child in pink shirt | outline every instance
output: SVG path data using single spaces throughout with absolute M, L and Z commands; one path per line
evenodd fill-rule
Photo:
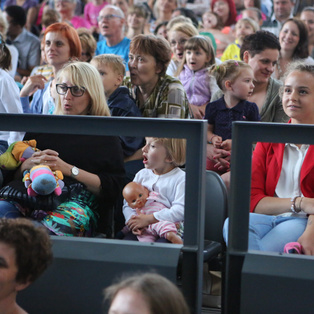
M 104 0 L 91 0 L 85 5 L 84 10 L 84 16 L 86 21 L 92 26 L 92 30 L 94 31 L 97 29 L 98 25 L 97 16 L 98 18 L 99 13 L 102 9 L 102 8 L 108 4 L 109 3 Z

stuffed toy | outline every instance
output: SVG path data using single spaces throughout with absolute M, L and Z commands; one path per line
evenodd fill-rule
M 36 148 L 36 144 L 37 144 L 36 140 L 31 140 L 29 141 L 18 141 L 11 144 L 5 153 L 0 156 L 0 166 L 2 169 L 13 170 L 20 166 L 20 164 L 28 158 L 31 157 L 34 152 L 39 151 L 40 150 Z
M 64 187 L 63 176 L 62 172 L 58 170 L 53 172 L 49 166 L 41 165 L 32 167 L 30 170 L 24 170 L 24 176 L 23 181 L 27 190 L 28 196 L 46 195 L 50 195 L 53 191 L 55 195 L 59 196 L 62 192 L 62 188 Z

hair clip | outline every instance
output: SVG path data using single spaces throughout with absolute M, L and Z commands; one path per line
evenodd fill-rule
M 219 70 L 219 66 L 217 64 L 216 69 L 217 70 Z
M 238 66 L 239 66 L 238 62 L 236 61 L 234 61 L 235 65 Z

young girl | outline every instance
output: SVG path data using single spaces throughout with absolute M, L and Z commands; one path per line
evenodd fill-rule
M 208 121 L 208 125 L 207 138 L 208 142 L 213 144 L 217 148 L 221 148 L 231 151 L 231 141 L 232 121 L 260 121 L 260 118 L 258 108 L 256 104 L 247 101 L 247 98 L 252 94 L 254 87 L 253 81 L 254 77 L 252 68 L 247 64 L 241 61 L 236 61 L 230 60 L 224 62 L 220 65 L 211 67 L 210 72 L 216 79 L 218 85 L 225 95 L 216 101 L 208 104 L 205 113 L 205 117 Z M 217 171 L 217 164 L 214 164 L 207 158 L 207 170 L 211 170 Z
M 125 217 L 126 223 L 130 230 L 135 230 L 145 228 L 150 225 L 162 221 L 167 221 L 176 223 L 184 220 L 185 177 L 185 172 L 178 167 L 185 163 L 186 142 L 185 139 L 160 138 L 146 137 L 146 144 L 143 148 L 143 161 L 145 168 L 139 171 L 133 181 L 139 183 L 145 187 L 151 192 L 153 191 L 158 193 L 158 202 L 164 204 L 166 207 L 152 214 L 146 214 L 138 213 L 124 202 L 123 213 Z M 130 233 L 124 239 L 137 240 L 136 236 Z M 165 238 L 160 238 L 155 242 L 167 242 Z
M 199 119 L 203 119 L 206 105 L 210 100 L 212 95 L 218 88 L 214 79 L 209 76 L 208 71 L 209 66 L 215 63 L 215 56 L 213 46 L 209 38 L 202 36 L 193 36 L 185 43 L 184 50 L 184 54 L 183 59 L 177 71 L 177 74 L 185 89 L 191 109 L 195 118 Z
M 255 33 L 259 30 L 259 26 L 258 25 L 255 21 L 250 18 L 242 18 L 236 23 L 235 30 L 236 39 L 234 43 L 230 44 L 225 50 L 222 56 L 221 57 L 221 61 L 224 61 L 232 59 L 233 60 L 241 60 L 240 57 L 240 49 L 242 45 L 245 36 Z
M 97 19 L 99 14 L 103 7 L 107 5 L 108 3 L 107 1 L 103 0 L 89 0 L 86 4 L 84 8 L 84 17 L 87 22 L 92 26 L 91 31 L 94 32 L 98 32 L 98 23 Z

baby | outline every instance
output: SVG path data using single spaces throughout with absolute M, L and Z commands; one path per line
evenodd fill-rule
M 147 214 L 151 214 L 165 208 L 163 204 L 157 201 L 158 197 L 158 193 L 154 192 L 149 192 L 149 190 L 140 184 L 135 182 L 129 182 L 123 190 L 123 196 L 126 201 L 131 208 L 136 209 L 137 213 Z M 183 244 L 182 240 L 177 233 L 177 229 L 175 224 L 167 221 L 160 221 L 150 225 L 146 229 L 141 229 L 133 230 L 133 233 L 137 235 L 138 240 L 142 242 L 154 242 L 158 236 L 166 238 L 169 241 L 176 244 Z

